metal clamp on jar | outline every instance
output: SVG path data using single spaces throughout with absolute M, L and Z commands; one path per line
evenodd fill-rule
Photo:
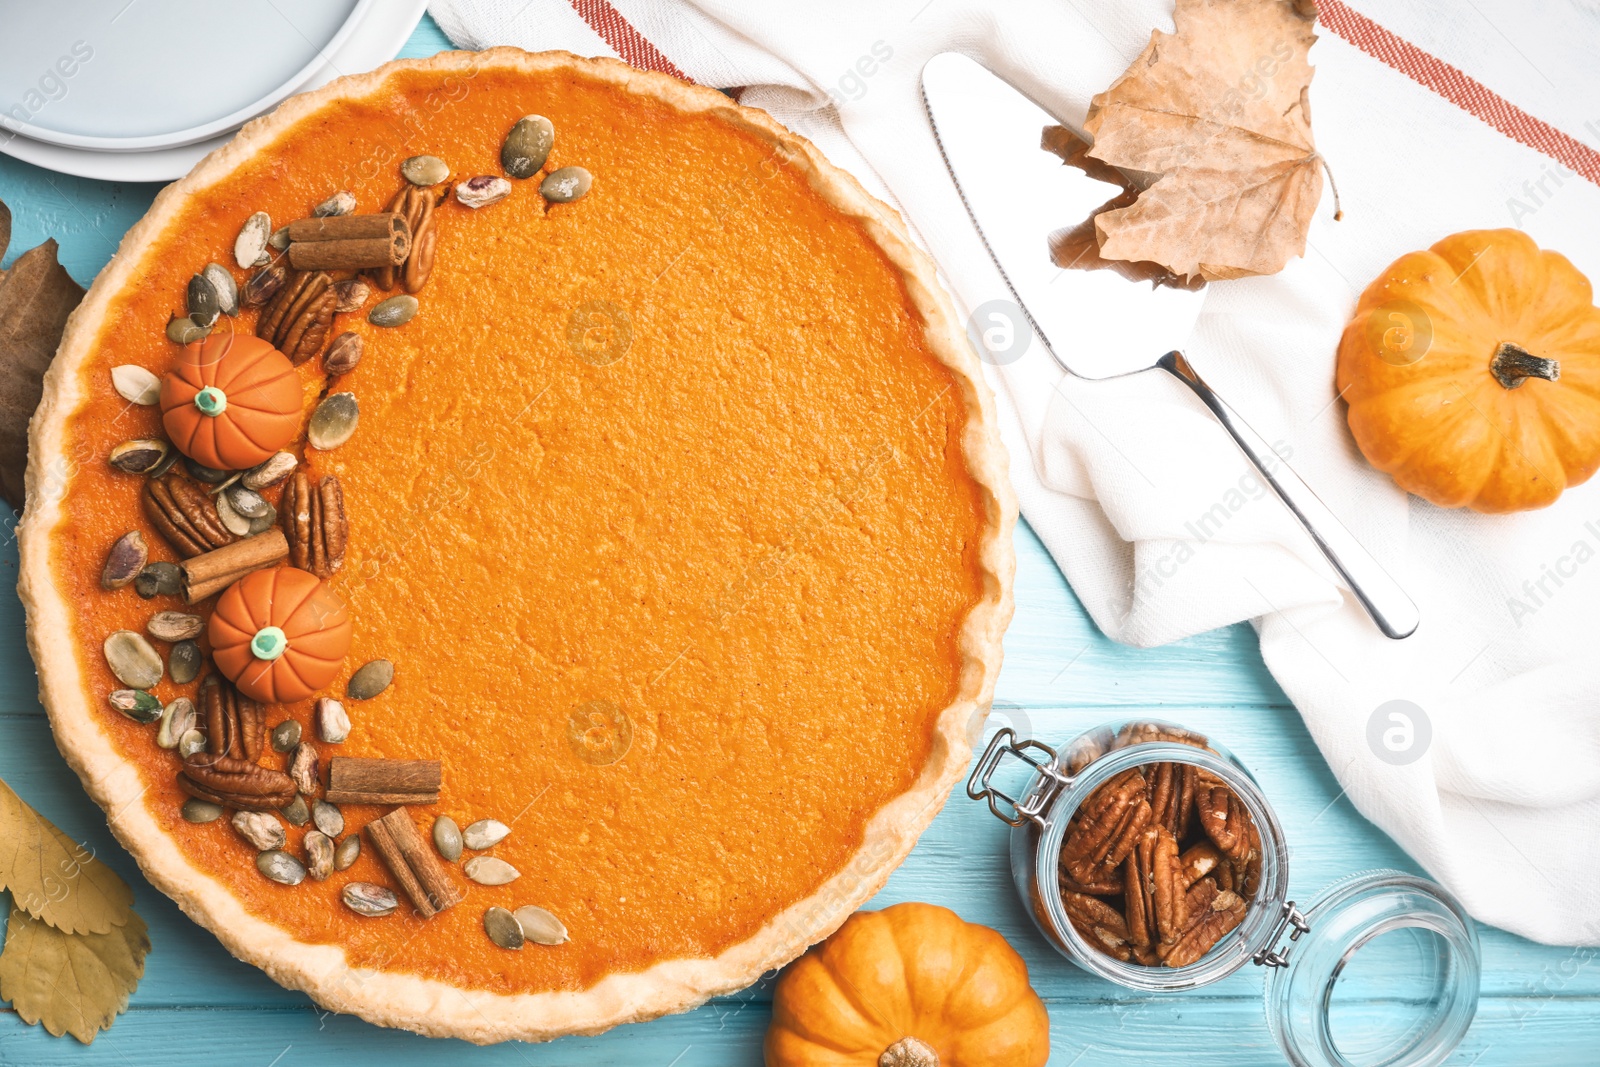
M 1477 1009 L 1481 955 L 1472 921 L 1443 886 L 1393 869 L 1368 871 L 1339 880 L 1303 909 L 1289 898 L 1288 846 L 1279 820 L 1250 772 L 1225 748 L 1176 724 L 1145 719 L 1114 721 L 1085 732 L 1059 750 L 1004 728 L 993 737 L 968 779 L 967 792 L 1011 827 L 1010 858 L 1014 882 L 1038 929 L 1054 947 L 1080 967 L 1131 989 L 1168 993 L 1210 985 L 1251 963 L 1270 969 L 1265 991 L 1269 1026 L 1285 1056 L 1295 1067 L 1428 1067 L 1442 1063 L 1461 1041 Z M 1145 775 L 1128 772 L 1171 763 L 1191 786 L 1197 779 L 1251 838 L 1232 853 L 1241 859 L 1227 891 L 1243 899 L 1243 918 L 1191 961 L 1169 941 L 1157 946 L 1118 942 L 1083 914 L 1083 906 L 1124 894 L 1137 871 L 1141 888 L 1150 877 L 1134 850 L 1107 855 L 1123 864 L 1117 872 L 1067 868 L 1069 832 L 1104 841 L 1124 830 L 1086 833 L 1082 825 L 1109 807 L 1102 797 L 1137 790 Z M 1358 970 L 1404 981 L 1403 995 L 1384 997 L 1383 1018 L 1349 1026 L 1330 1020 L 1338 984 Z M 1174 770 L 1166 770 L 1160 798 L 1154 771 L 1137 800 L 1177 812 L 1170 800 Z M 1031 767 L 1031 778 L 1016 797 L 995 784 L 1003 768 L 1019 761 Z M 1369 950 L 1369 967 L 1353 967 L 1361 950 Z M 1128 897 L 1128 912 L 1142 908 L 1136 894 Z M 1110 810 L 1124 829 L 1135 820 Z M 1165 831 L 1148 828 L 1146 846 Z M 1213 815 L 1200 801 L 1190 810 Z M 1137 925 L 1122 914 L 1124 931 Z M 1382 936 L 1382 950 L 1369 949 Z

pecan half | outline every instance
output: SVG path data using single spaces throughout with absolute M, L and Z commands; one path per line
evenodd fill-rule
M 1159 937 L 1154 916 L 1152 867 L 1158 827 L 1148 825 L 1142 833 L 1138 842 L 1125 861 L 1125 915 L 1131 943 L 1136 947 L 1151 948 Z
M 384 211 L 402 214 L 406 218 L 412 237 L 410 249 L 403 263 L 372 269 L 369 273 L 374 285 L 386 292 L 401 283 L 407 293 L 416 294 L 426 285 L 433 266 L 438 224 L 433 211 L 438 201 L 434 190 L 408 184 L 394 194 Z
M 1144 722 L 1140 722 L 1126 724 L 1118 733 L 1112 748 L 1121 748 L 1136 744 L 1151 742 L 1166 742 L 1179 743 L 1201 748 L 1207 748 L 1207 738 L 1203 735 L 1167 724 Z
M 328 273 L 318 272 L 292 272 L 277 293 L 264 307 L 256 326 L 256 335 L 272 344 L 297 366 L 318 355 L 329 336 L 338 299 Z
M 1182 967 L 1194 963 L 1244 920 L 1247 909 L 1246 901 L 1234 892 L 1224 890 L 1216 894 L 1206 911 L 1202 912 L 1165 954 L 1164 962 L 1167 967 Z
M 253 762 L 260 758 L 264 749 L 265 733 L 265 710 L 263 706 L 240 693 L 232 684 L 224 682 L 216 675 L 209 675 L 200 688 L 201 710 L 207 724 L 208 750 L 209 755 Z
M 1096 947 L 1122 961 L 1126 961 L 1132 957 L 1129 942 L 1129 931 L 1122 915 L 1109 905 L 1096 897 L 1083 894 L 1067 893 L 1062 898 L 1069 920 L 1084 938 Z
M 1155 820 L 1180 840 L 1187 836 L 1193 805 L 1197 768 L 1190 764 L 1163 762 L 1145 770 L 1149 784 L 1149 801 Z
M 196 754 L 185 759 L 183 768 L 177 775 L 178 786 L 191 796 L 237 810 L 256 811 L 270 811 L 280 809 L 290 803 L 296 795 L 296 786 L 286 773 L 261 766 L 250 761 L 206 754 Z
M 1227 787 L 1205 775 L 1200 782 L 1195 801 L 1196 812 L 1202 828 L 1221 853 L 1232 860 L 1244 860 L 1250 851 L 1253 829 L 1250 817 L 1242 803 Z
M 1151 901 L 1154 923 L 1164 947 L 1174 944 L 1189 924 L 1186 897 L 1186 889 L 1176 839 L 1163 827 L 1157 825 L 1150 861 Z
M 293 566 L 310 571 L 325 580 L 343 566 L 348 540 L 348 522 L 340 483 L 334 475 L 324 476 L 313 490 L 307 472 L 298 469 L 285 487 L 280 504 L 285 534 L 290 546 L 290 560 Z
M 1126 847 L 1117 858 L 1118 863 L 1136 838 L 1137 831 L 1129 833 L 1127 827 L 1129 812 L 1146 792 L 1146 781 L 1136 767 L 1113 778 L 1097 789 L 1084 803 L 1074 818 L 1074 825 L 1070 827 L 1061 852 L 1061 861 L 1073 871 L 1086 861 L 1093 867 L 1109 857 L 1115 847 L 1124 843 L 1121 837 L 1126 836 Z
M 195 484 L 175 475 L 170 475 L 146 481 L 141 495 L 144 512 L 154 526 L 173 547 L 187 559 L 234 542 L 237 538 L 223 526 L 210 495 Z
M 1223 861 L 1221 854 L 1210 843 L 1202 842 L 1191 847 L 1182 853 L 1179 860 L 1185 880 L 1185 886 L 1191 886 L 1212 873 Z

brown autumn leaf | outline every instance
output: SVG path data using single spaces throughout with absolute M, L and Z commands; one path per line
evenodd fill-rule
M 1178 275 L 1214 280 L 1275 273 L 1304 249 L 1306 232 L 1322 190 L 1322 160 L 1314 146 L 1306 92 L 1313 73 L 1306 54 L 1314 40 L 1315 7 L 1311 0 L 1176 0 L 1174 34 L 1154 31 L 1147 47 L 1111 87 L 1093 98 L 1084 129 L 1093 137 L 1092 157 L 1120 170 L 1147 173 L 1156 177 L 1129 205 L 1101 211 L 1094 218 L 1100 254 L 1107 259 L 1156 262 Z
M 102 934 L 69 934 L 12 906 L 4 946 L 0 954 L 0 999 L 9 1000 L 20 1019 L 31 1025 L 41 1022 L 53 1037 L 68 1033 L 87 1045 L 123 1011 L 144 973 L 145 959 L 151 947 L 145 922 L 131 912 L 127 923 Z
M 133 892 L 116 873 L 20 799 L 4 782 L 0 782 L 0 888 L 11 891 L 15 906 L 55 928 L 71 934 L 104 934 L 138 919 L 132 910 Z
M 42 378 L 54 355 L 69 315 L 84 297 L 84 289 L 74 282 L 57 260 L 57 245 L 53 238 L 19 256 L 11 268 L 0 275 L 0 495 L 17 510 L 23 509 L 28 424 L 42 394 Z M 0 204 L 0 257 L 9 241 L 10 211 Z

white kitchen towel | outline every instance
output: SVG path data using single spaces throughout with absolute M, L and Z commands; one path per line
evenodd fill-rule
M 1336 341 L 1360 291 L 1390 261 L 1459 229 L 1516 226 L 1600 278 L 1600 83 L 1592 59 L 1600 28 L 1596 1 L 1442 0 L 1324 0 L 1311 97 L 1316 139 L 1337 177 L 1345 218 L 1337 223 L 1326 195 L 1302 257 L 1277 276 L 1213 284 L 1186 353 L 1205 375 L 1314 487 L 1419 602 L 1423 623 L 1414 638 L 1394 643 L 1381 636 L 1210 417 L 1183 387 L 1159 372 L 1100 384 L 1063 377 L 1039 344 L 992 373 L 1023 511 L 1102 630 L 1119 641 L 1150 646 L 1247 618 L 1258 626 L 1265 662 L 1296 705 L 1351 800 L 1486 921 L 1546 943 L 1600 944 L 1600 478 L 1540 512 L 1500 517 L 1444 511 L 1408 497 L 1364 463 L 1349 435 L 1332 383 Z M 1073 124 L 1146 44 L 1153 27 L 1171 31 L 1171 0 L 827 0 L 762 4 L 721 0 L 433 0 L 431 11 L 454 42 L 472 48 L 503 44 L 613 55 L 715 86 L 750 86 L 742 101 L 771 111 L 900 210 L 940 265 L 964 312 L 1006 294 L 946 174 L 919 99 L 919 69 L 933 53 L 958 49 L 985 63 Z

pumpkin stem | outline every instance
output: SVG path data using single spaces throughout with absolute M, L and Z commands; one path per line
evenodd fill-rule
M 197 392 L 193 401 L 196 408 L 206 415 L 214 417 L 222 414 L 227 409 L 227 399 L 225 393 L 220 389 L 210 386 L 206 386 Z
M 1535 356 L 1515 344 L 1504 342 L 1497 348 L 1490 365 L 1491 372 L 1500 384 L 1507 389 L 1519 388 L 1527 378 L 1534 377 L 1553 382 L 1559 379 L 1559 361 Z
M 274 626 L 266 626 L 256 632 L 250 644 L 251 651 L 254 657 L 261 660 L 275 660 L 287 650 L 288 643 L 286 635 L 281 628 Z
M 939 1057 L 937 1051 L 925 1042 L 915 1037 L 906 1036 L 887 1048 L 878 1059 L 878 1067 L 939 1067 Z

